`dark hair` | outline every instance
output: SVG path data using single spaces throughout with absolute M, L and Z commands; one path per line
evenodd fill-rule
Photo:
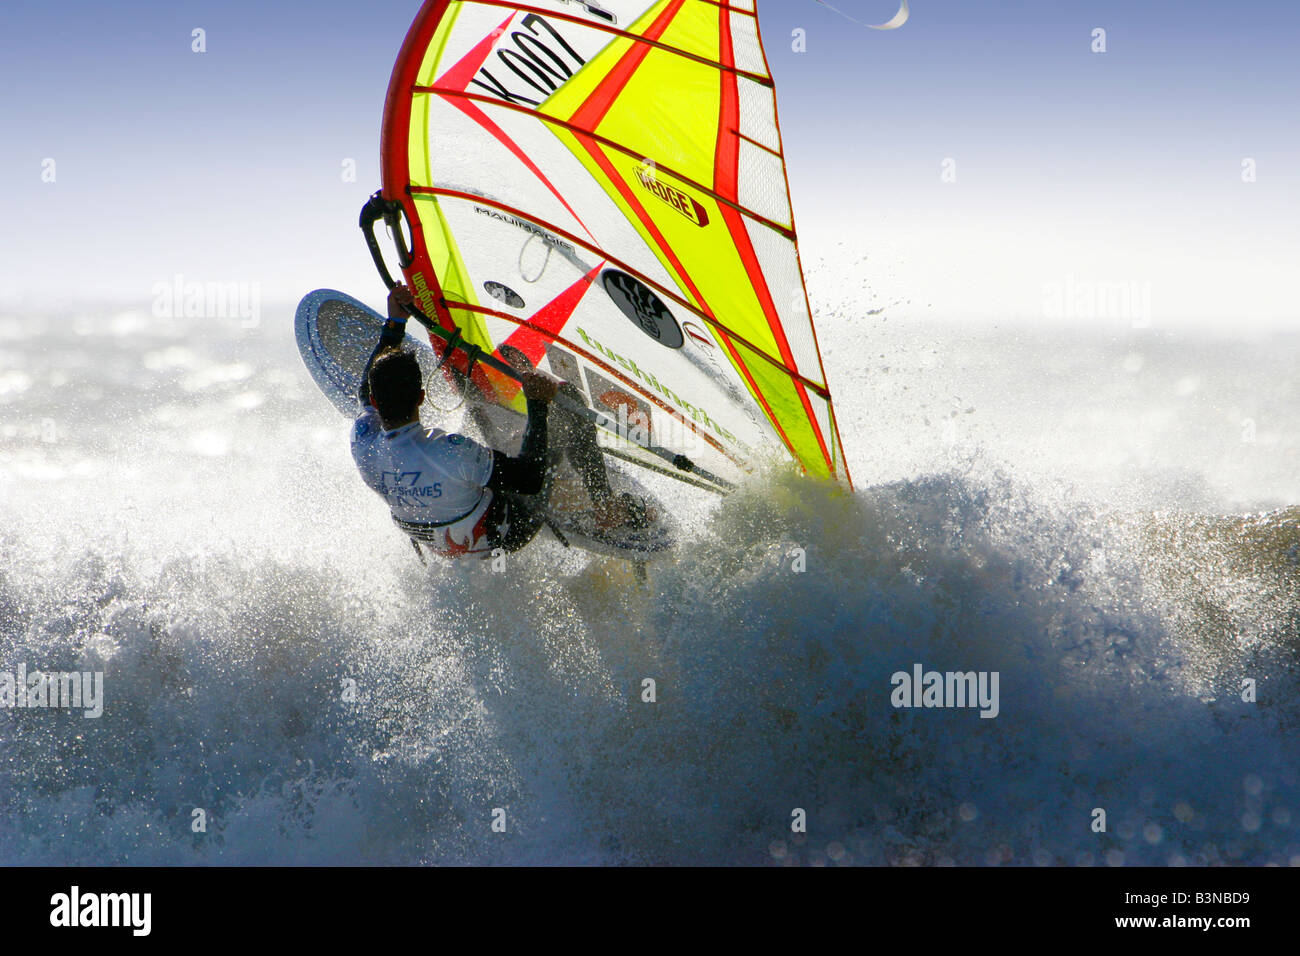
M 423 385 L 423 374 L 414 352 L 394 347 L 384 351 L 373 362 L 369 375 L 370 392 L 381 418 L 385 422 L 402 422 L 414 416 L 420 403 L 420 395 Z

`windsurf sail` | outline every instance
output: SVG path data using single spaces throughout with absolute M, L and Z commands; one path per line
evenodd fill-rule
M 408 32 L 389 85 L 382 131 L 383 200 L 401 213 L 397 241 L 402 273 L 427 315 L 487 353 L 506 355 L 511 348 L 572 384 L 611 427 L 610 445 L 636 461 L 646 444 L 675 450 L 714 474 L 738 480 L 775 447 L 784 448 L 809 474 L 849 481 L 802 276 L 771 77 L 752 0 L 535 0 L 526 4 L 488 0 L 427 0 Z M 517 382 L 482 362 L 470 365 L 462 356 L 460 369 L 491 403 L 523 409 Z

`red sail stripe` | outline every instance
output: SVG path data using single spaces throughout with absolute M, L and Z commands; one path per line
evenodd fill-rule
M 648 54 L 651 48 L 645 44 L 634 43 L 605 78 L 598 85 L 588 98 L 569 119 L 577 126 L 595 132 L 616 98 Z M 642 35 L 647 39 L 657 41 L 664 33 L 684 4 L 685 0 L 674 0 Z
M 722 105 L 715 170 L 715 188 L 723 195 L 738 201 L 739 163 L 739 90 L 733 75 L 722 73 Z M 719 208 L 759 299 L 785 364 L 795 370 L 797 366 L 743 220 L 732 208 L 721 204 Z M 792 379 L 829 471 L 833 474 L 835 469 L 820 426 L 806 391 L 798 380 Z M 732 63 L 734 55 L 729 17 L 725 11 L 720 11 L 721 57 L 724 63 Z
M 756 396 L 771 424 L 793 457 L 797 460 L 794 449 L 779 420 L 774 414 L 761 390 L 757 386 L 746 364 L 739 354 L 732 341 L 724 334 L 723 341 L 747 383 L 752 395 Z
M 457 95 L 443 97 L 498 140 L 504 146 L 539 179 L 581 226 L 588 236 L 594 237 L 581 218 L 549 179 L 511 137 L 473 103 Z M 490 54 L 497 40 L 506 30 L 515 14 L 513 13 L 490 34 L 481 41 L 454 65 L 435 83 L 434 89 L 441 92 L 441 87 L 454 94 L 463 94 L 467 92 L 468 86 Z
M 604 267 L 603 261 L 550 302 L 534 313 L 527 327 L 521 327 L 511 334 L 502 344 L 519 349 L 535 366 L 544 354 L 547 343 L 561 332 Z

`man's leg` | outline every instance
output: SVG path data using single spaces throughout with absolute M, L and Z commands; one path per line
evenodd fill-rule
M 552 450 L 551 468 L 557 467 L 561 457 L 565 458 L 577 473 L 594 505 L 600 527 L 611 528 L 622 525 L 644 528 L 653 520 L 645 501 L 631 494 L 616 494 L 611 487 L 603 453 L 598 443 L 596 425 L 588 419 L 552 403 L 548 422 Z M 569 383 L 559 391 L 579 404 L 584 404 L 581 394 Z
M 548 425 L 552 450 L 551 467 L 557 467 L 562 457 L 567 460 L 577 473 L 592 500 L 597 506 L 606 505 L 613 501 L 614 494 L 610 485 L 603 455 L 598 443 L 596 426 L 593 422 L 553 403 L 550 410 Z M 583 401 L 582 396 L 572 384 L 565 384 L 559 392 L 581 405 Z
M 557 469 L 565 459 L 577 473 L 594 505 L 599 523 L 606 528 L 628 523 L 643 528 L 651 522 L 651 516 L 645 502 L 629 494 L 616 495 L 610 485 L 603 453 L 598 443 L 596 425 L 588 419 L 551 402 L 546 426 L 549 434 L 548 457 L 548 486 Z M 502 346 L 500 350 L 503 358 L 521 373 L 534 367 L 523 353 L 509 346 Z M 558 392 L 580 406 L 586 404 L 581 392 L 571 383 L 564 383 Z
M 517 552 L 531 542 L 545 522 L 533 497 L 499 493 L 489 507 L 487 540 L 493 549 L 500 548 L 507 553 Z

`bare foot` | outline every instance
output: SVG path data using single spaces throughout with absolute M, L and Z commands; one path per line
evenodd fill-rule
M 597 503 L 595 509 L 596 525 L 602 530 L 609 530 L 627 525 L 639 528 L 648 527 L 656 518 L 646 500 L 624 493 Z
M 626 522 L 627 515 L 626 507 L 620 498 L 616 496 L 596 502 L 594 511 L 597 529 L 610 530 Z

